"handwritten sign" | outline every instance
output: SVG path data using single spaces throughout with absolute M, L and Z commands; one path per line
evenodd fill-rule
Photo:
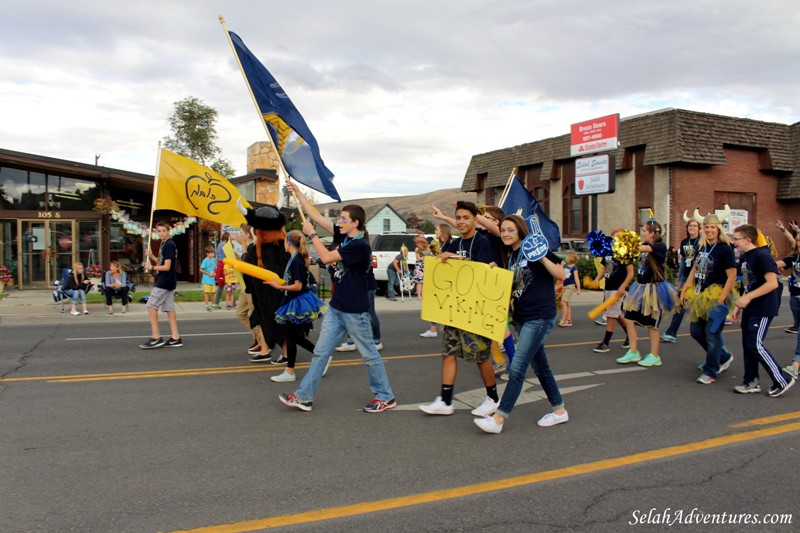
M 425 260 L 425 282 L 423 286 L 423 297 L 421 318 L 426 321 L 445 324 L 501 342 L 503 341 L 507 322 L 513 277 L 512 272 L 501 267 L 491 268 L 483 263 L 453 259 L 443 262 L 438 258 L 427 256 Z

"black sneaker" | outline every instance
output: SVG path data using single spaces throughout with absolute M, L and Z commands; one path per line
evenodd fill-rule
M 784 387 L 779 387 L 781 386 L 771 388 L 768 393 L 768 397 L 776 398 L 782 395 L 792 387 L 796 383 L 796 379 L 789 379 L 787 383 Z
M 143 349 L 148 349 L 159 348 L 165 345 L 167 343 L 161 338 L 156 339 L 152 338 L 145 343 L 138 346 Z
M 283 365 L 288 363 L 288 359 L 287 358 L 283 356 L 279 356 L 278 358 L 271 361 L 270 362 L 271 364 L 276 365 Z
M 166 347 L 182 347 L 183 343 L 181 338 L 176 339 L 170 338 L 165 344 Z
M 249 359 L 250 362 L 255 363 L 265 363 L 270 362 L 271 358 L 271 354 L 263 355 L 258 354 L 253 356 Z
M 785 332 L 788 333 L 793 334 L 797 334 L 798 332 L 798 328 L 793 326 L 790 327 L 785 329 Z
M 601 342 L 593 349 L 593 352 L 600 353 L 605 353 L 610 352 L 610 350 L 609 346 Z
M 627 349 L 630 347 L 630 343 L 628 338 L 626 338 L 623 342 L 620 348 Z

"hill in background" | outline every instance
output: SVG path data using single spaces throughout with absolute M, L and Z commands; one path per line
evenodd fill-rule
M 370 213 L 372 207 L 379 207 L 388 204 L 407 220 L 412 214 L 421 220 L 428 220 L 435 224 L 437 222 L 434 218 L 430 206 L 434 204 L 445 213 L 453 217 L 454 202 L 461 201 L 467 201 L 476 202 L 477 194 L 473 192 L 466 193 L 457 188 L 439 190 L 417 195 L 397 196 L 357 199 L 344 202 L 337 202 L 315 205 L 321 211 L 327 209 L 340 209 L 347 204 L 356 204 L 361 206 Z

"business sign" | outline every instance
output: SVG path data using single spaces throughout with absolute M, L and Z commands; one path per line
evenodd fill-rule
M 577 195 L 583 195 L 613 193 L 615 190 L 615 158 L 613 154 L 603 154 L 599 155 L 580 158 L 575 159 L 575 185 L 574 190 Z
M 731 234 L 740 226 L 748 223 L 748 211 L 741 209 L 730 209 L 730 214 L 728 219 L 722 223 L 725 234 Z M 715 209 L 715 213 L 718 217 L 724 215 L 724 210 Z
M 579 156 L 599 152 L 613 150 L 617 149 L 618 145 L 619 114 L 614 114 L 571 125 L 570 144 L 570 152 L 571 156 Z

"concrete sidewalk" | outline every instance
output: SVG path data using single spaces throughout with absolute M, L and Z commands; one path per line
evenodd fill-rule
M 66 302 L 64 314 L 60 313 L 61 305 L 53 301 L 52 290 L 43 289 L 39 290 L 6 290 L 7 296 L 0 301 L 0 324 L 23 324 L 42 319 L 48 322 L 57 321 L 87 320 L 108 322 L 113 321 L 148 321 L 147 305 L 136 302 L 131 303 L 126 314 L 120 314 L 119 300 L 115 301 L 115 311 L 113 315 L 109 315 L 103 303 L 91 303 L 86 306 L 91 315 L 75 317 L 69 314 L 69 302 Z M 179 320 L 189 318 L 229 317 L 235 319 L 234 311 L 223 308 L 209 312 L 202 302 L 176 302 Z M 397 311 L 421 311 L 421 301 L 414 296 L 390 301 L 384 296 L 377 296 L 376 301 L 376 310 L 380 315 Z M 573 306 L 595 306 L 602 302 L 602 291 L 585 291 L 573 297 Z M 178 282 L 177 292 L 201 289 L 201 285 L 194 283 Z M 149 292 L 152 286 L 139 284 L 137 292 Z

